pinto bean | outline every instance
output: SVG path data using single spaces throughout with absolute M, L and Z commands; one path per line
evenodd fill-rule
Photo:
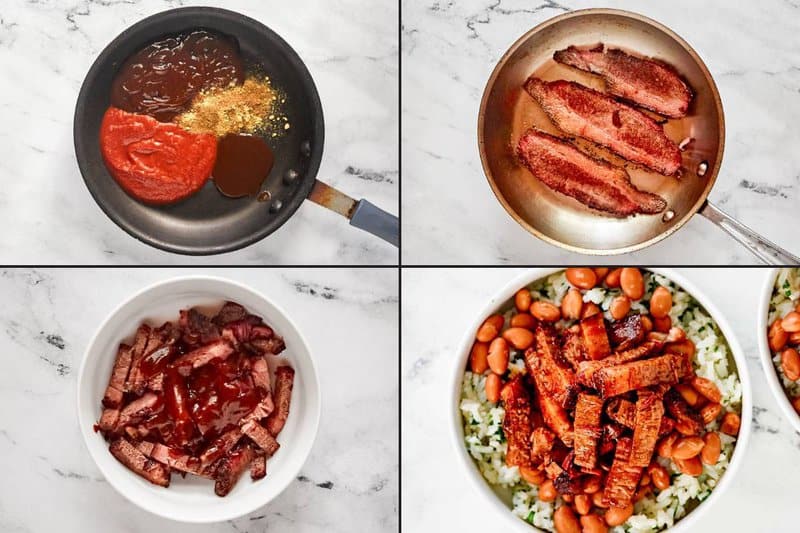
M 538 486 L 546 479 L 546 475 L 543 471 L 523 466 L 519 467 L 520 476 L 527 482 L 532 485 Z
M 530 312 L 536 318 L 544 322 L 557 322 L 561 317 L 561 310 L 552 303 L 541 301 L 536 301 L 531 305 Z
M 547 479 L 540 485 L 538 495 L 540 500 L 546 502 L 552 502 L 556 500 L 558 493 L 555 488 L 552 480 Z
M 507 341 L 502 337 L 496 337 L 489 346 L 487 359 L 489 367 L 495 374 L 501 375 L 505 373 L 508 367 L 509 361 L 509 349 Z
M 597 283 L 597 274 L 590 268 L 568 268 L 566 271 L 566 277 L 570 284 L 580 289 L 588 290 L 594 288 Z
M 741 423 L 741 420 L 738 414 L 731 412 L 727 412 L 723 416 L 720 428 L 721 431 L 726 434 L 732 436 L 738 435 Z
M 718 462 L 721 451 L 721 440 L 719 436 L 716 432 L 708 432 L 703 436 L 704 446 L 700 455 L 702 463 L 709 465 L 714 465 Z
M 642 298 L 645 291 L 643 275 L 638 268 L 623 268 L 620 277 L 620 286 L 624 294 L 632 300 L 638 300 Z
M 631 302 L 629 298 L 623 294 L 616 297 L 611 301 L 609 309 L 610 313 L 615 320 L 620 320 L 626 316 L 629 312 L 631 308 Z
M 608 529 L 603 519 L 599 516 L 595 514 L 591 514 L 580 517 L 580 523 L 582 527 L 582 533 L 607 533 Z
M 605 514 L 605 521 L 608 526 L 615 527 L 621 525 L 627 521 L 633 513 L 633 504 L 630 504 L 625 507 L 610 507 Z
M 597 314 L 601 312 L 600 308 L 592 302 L 587 302 L 584 306 L 581 316 L 582 319 L 588 318 Z
M 570 288 L 569 290 L 562 300 L 561 305 L 561 312 L 564 318 L 571 319 L 576 319 L 580 318 L 583 307 L 583 301 L 581 293 L 578 289 Z
M 522 313 L 519 313 L 513 316 L 510 321 L 510 325 L 513 329 L 513 327 L 520 327 L 532 330 L 535 326 L 536 322 L 533 316 L 526 312 Z
M 721 402 L 721 392 L 715 383 L 708 379 L 698 376 L 694 376 L 691 381 L 691 384 L 694 389 L 706 398 L 712 402 L 717 403 Z
M 654 486 L 660 490 L 666 490 L 670 485 L 670 477 L 666 469 L 658 464 L 654 463 L 648 467 L 648 471 L 652 480 Z
M 617 268 L 610 271 L 607 275 L 604 280 L 605 285 L 609 288 L 619 288 L 621 275 L 623 268 Z
M 800 354 L 793 348 L 786 348 L 781 355 L 781 367 L 786 378 L 792 381 L 797 381 L 800 377 Z
M 488 352 L 489 344 L 482 342 L 475 342 L 470 353 L 470 367 L 472 372 L 476 374 L 482 374 L 488 369 Z
M 717 403 L 710 403 L 702 408 L 700 411 L 700 415 L 703 421 L 703 423 L 707 425 L 717 419 L 717 418 L 721 412 L 722 408 L 721 404 Z
M 772 352 L 777 352 L 783 349 L 786 345 L 790 337 L 789 333 L 784 330 L 782 326 L 782 320 L 778 317 L 768 329 L 768 343 Z
M 591 498 L 589 495 L 583 494 L 579 494 L 575 496 L 574 501 L 575 510 L 581 515 L 585 515 L 589 513 L 592 507 Z
M 781 324 L 782 328 L 787 332 L 791 334 L 791 333 L 800 332 L 800 312 L 796 311 L 793 311 L 789 313 L 782 319 Z
M 658 442 L 656 447 L 658 455 L 664 458 L 671 458 L 676 441 L 680 438 L 679 433 L 673 432 L 668 435 L 664 437 Z
M 672 326 L 672 321 L 668 315 L 660 318 L 654 317 L 652 318 L 655 331 L 663 333 L 668 333 Z
M 563 505 L 557 509 L 553 515 L 553 522 L 555 527 L 556 533 L 581 533 L 581 527 L 578 519 L 570 507 L 566 505 Z
M 698 404 L 699 398 L 699 393 L 692 387 L 683 383 L 680 383 L 674 386 L 674 388 L 683 398 L 689 405 L 694 407 Z
M 659 286 L 654 291 L 651 297 L 650 304 L 650 314 L 656 318 L 662 318 L 668 315 L 672 307 L 672 296 L 669 290 L 663 286 Z
M 527 312 L 531 305 L 532 301 L 532 297 L 531 292 L 527 289 L 523 288 L 518 291 L 515 295 L 515 305 L 517 309 L 520 313 Z
M 517 350 L 526 350 L 534 343 L 534 334 L 529 330 L 524 328 L 512 327 L 503 332 L 502 337 Z
M 491 342 L 501 331 L 505 321 L 502 315 L 492 315 L 484 321 L 484 322 L 480 327 L 476 335 L 476 339 L 481 342 Z
M 686 460 L 697 456 L 703 448 L 705 443 L 702 438 L 695 436 L 689 436 L 678 440 L 674 446 L 672 453 L 672 460 Z
M 486 378 L 485 383 L 485 389 L 487 400 L 492 403 L 496 403 L 500 400 L 501 390 L 503 385 L 500 376 L 494 373 L 490 373 Z
M 678 459 L 672 458 L 677 467 L 682 473 L 695 477 L 701 475 L 703 471 L 703 466 L 699 457 L 695 456 L 687 459 Z

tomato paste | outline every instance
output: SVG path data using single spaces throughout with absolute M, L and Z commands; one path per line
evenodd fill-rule
M 209 134 L 192 134 L 173 124 L 162 123 L 149 116 L 134 114 L 112 107 L 105 114 L 100 133 L 100 143 L 102 155 L 111 174 L 124 190 L 133 197 L 150 204 L 168 204 L 177 202 L 197 192 L 208 181 L 215 163 L 217 152 L 217 138 Z

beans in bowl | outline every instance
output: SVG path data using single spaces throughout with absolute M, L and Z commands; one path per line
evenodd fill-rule
M 769 349 L 784 390 L 796 412 L 800 413 L 800 268 L 784 268 L 779 271 L 770 301 L 767 336 Z
M 728 345 L 710 315 L 688 293 L 664 276 L 635 268 L 569 268 L 520 289 L 506 308 L 486 318 L 477 331 L 462 385 L 461 403 L 465 445 L 485 480 L 501 494 L 507 494 L 515 515 L 540 529 L 559 532 L 580 531 L 648 532 L 668 529 L 708 497 L 728 467 L 741 423 L 742 389 Z

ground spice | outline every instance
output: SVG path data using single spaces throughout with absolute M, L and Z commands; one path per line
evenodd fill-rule
M 242 85 L 235 85 L 225 88 L 212 88 L 204 91 L 196 97 L 190 109 L 176 118 L 176 124 L 193 133 L 211 133 L 221 138 L 229 134 L 262 134 L 273 137 L 292 128 L 287 118 L 280 110 L 285 98 L 272 86 L 269 78 L 252 76 L 246 79 Z

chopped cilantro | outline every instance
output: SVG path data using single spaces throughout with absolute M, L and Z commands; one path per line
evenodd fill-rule
M 534 510 L 533 512 L 532 510 L 528 515 L 526 519 L 526 521 L 532 525 L 534 524 L 535 514 Z

